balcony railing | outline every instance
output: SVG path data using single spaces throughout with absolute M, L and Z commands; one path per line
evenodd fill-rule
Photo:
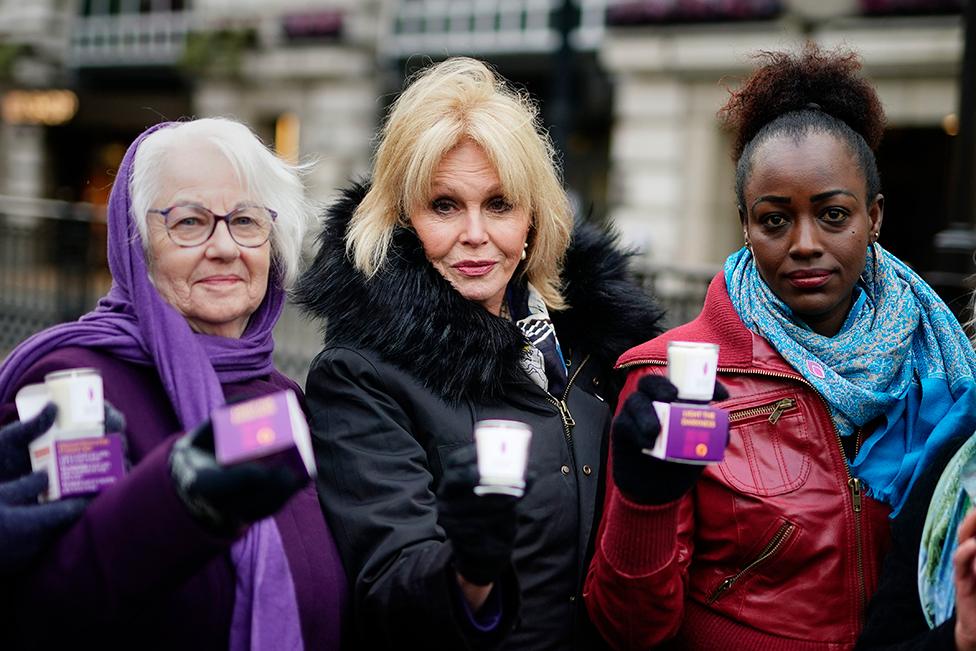
M 388 56 L 463 54 L 547 53 L 559 47 L 562 36 L 556 28 L 554 17 L 563 0 L 405 0 L 396 4 L 391 37 L 381 45 Z M 580 16 L 578 26 L 570 36 L 576 49 L 592 49 L 598 45 L 602 35 L 607 0 L 574 0 Z
M 174 66 L 183 54 L 190 25 L 190 11 L 170 11 L 136 14 L 93 15 L 76 17 L 71 32 L 68 62 L 72 67 L 136 66 Z

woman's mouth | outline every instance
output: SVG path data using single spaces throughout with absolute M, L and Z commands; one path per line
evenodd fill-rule
M 793 272 L 787 275 L 789 282 L 795 287 L 799 289 L 815 289 L 823 286 L 829 281 L 832 274 L 829 270 L 813 269 Z
M 230 285 L 241 281 L 241 277 L 234 275 L 216 275 L 201 279 L 199 283 L 209 286 L 218 287 Z
M 451 266 L 462 275 L 469 277 L 478 277 L 486 275 L 493 270 L 497 263 L 492 260 L 463 260 Z

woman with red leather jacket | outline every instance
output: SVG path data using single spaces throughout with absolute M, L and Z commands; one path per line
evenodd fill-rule
M 976 426 L 976 357 L 949 309 L 915 273 L 876 243 L 884 211 L 874 153 L 885 123 L 876 91 L 857 74 L 860 66 L 855 54 L 825 53 L 810 45 L 801 54 L 765 53 L 763 63 L 730 99 L 722 114 L 735 131 L 736 193 L 745 246 L 730 257 L 711 285 L 700 317 L 622 355 L 617 366 L 629 372 L 614 425 L 605 510 L 583 596 L 595 625 L 616 649 L 644 649 L 668 640 L 685 649 L 852 649 L 863 625 L 865 605 L 877 585 L 880 563 L 890 543 L 889 516 L 898 512 L 919 472 L 951 438 Z M 708 467 L 665 462 L 643 454 L 661 431 L 651 401 L 674 402 L 677 390 L 665 379 L 667 343 L 678 340 L 719 344 L 717 403 L 730 414 L 730 441 L 723 462 Z

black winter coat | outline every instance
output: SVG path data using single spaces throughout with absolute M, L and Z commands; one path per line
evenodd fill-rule
M 463 298 L 429 263 L 413 230 L 398 227 L 386 266 L 370 282 L 352 266 L 343 249 L 348 220 L 366 190 L 355 186 L 330 210 L 313 265 L 300 281 L 296 298 L 312 315 L 325 319 L 325 348 L 313 362 L 305 385 L 319 470 L 318 493 L 353 587 L 353 648 L 376 649 L 505 647 L 518 650 L 599 648 L 586 620 L 581 591 L 602 495 L 608 429 L 617 391 L 610 369 L 621 352 L 660 333 L 660 309 L 627 277 L 627 256 L 616 250 L 612 237 L 589 226 L 577 226 L 565 263 L 564 294 L 571 308 L 551 315 L 569 367 L 570 385 L 560 401 L 530 382 L 518 362 L 524 340 L 516 325 Z M 532 427 L 529 471 L 537 477 L 518 507 L 518 530 L 511 574 L 501 579 L 503 620 L 490 635 L 474 632 L 464 611 L 451 566 L 451 549 L 439 524 L 435 495 L 441 476 L 441 460 L 456 447 L 471 443 L 475 421 L 491 418 L 519 419 Z

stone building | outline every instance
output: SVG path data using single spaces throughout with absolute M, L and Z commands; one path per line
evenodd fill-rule
M 644 252 L 643 261 L 667 301 L 685 298 L 691 314 L 700 300 L 703 281 L 742 240 L 734 208 L 728 138 L 714 116 L 738 78 L 749 70 L 753 51 L 799 46 L 809 38 L 827 46 L 846 45 L 859 51 L 888 111 L 889 129 L 879 157 L 887 204 L 882 243 L 924 271 L 932 265 L 932 238 L 948 221 L 946 200 L 962 50 L 961 0 L 331 0 L 0 0 L 0 195 L 28 200 L 53 198 L 103 204 L 125 145 L 149 123 L 188 116 L 226 115 L 242 119 L 285 156 L 314 163 L 309 178 L 313 196 L 327 202 L 337 188 L 367 171 L 374 134 L 385 108 L 409 72 L 429 60 L 464 54 L 484 58 L 540 100 L 544 117 L 563 153 L 566 181 L 582 215 L 614 222 L 627 242 Z

